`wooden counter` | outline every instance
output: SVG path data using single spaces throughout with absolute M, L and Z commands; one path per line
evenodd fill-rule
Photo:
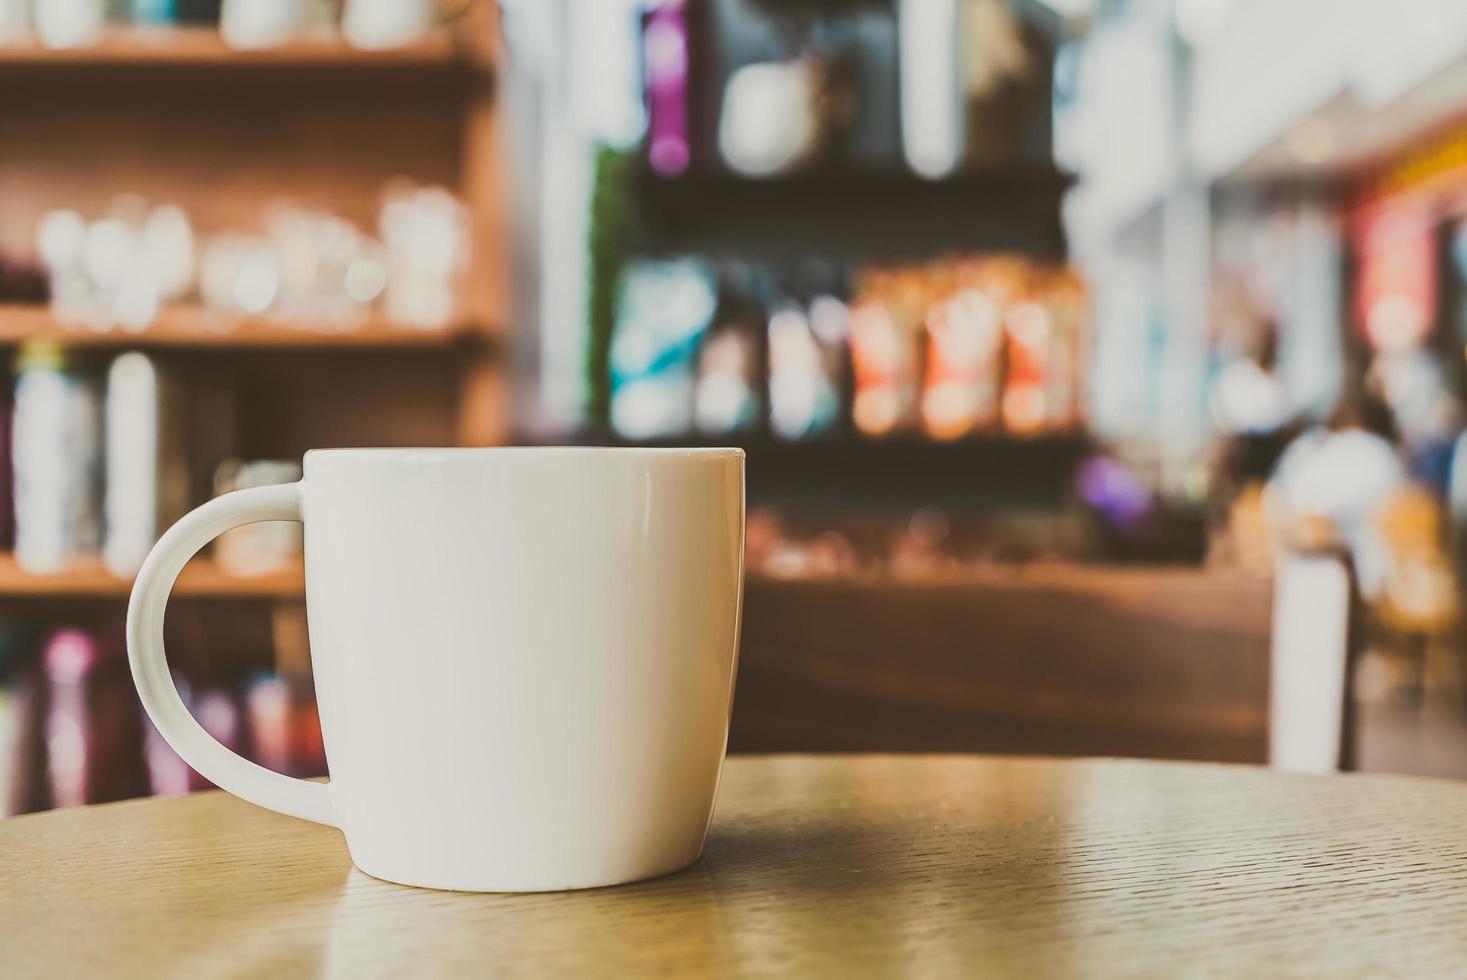
M 1271 581 L 1191 567 L 1116 567 L 1035 564 L 905 583 L 886 579 L 782 581 L 752 576 L 747 584 L 742 648 L 731 747 L 736 751 L 964 751 L 1097 755 L 1263 762 L 1267 749 Z

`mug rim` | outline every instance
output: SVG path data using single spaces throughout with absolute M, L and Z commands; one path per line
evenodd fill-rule
M 560 456 L 675 457 L 744 459 L 747 453 L 740 447 L 631 447 L 609 446 L 499 446 L 495 447 L 355 447 L 310 449 L 304 453 L 303 460 L 308 461 L 314 458 L 360 458 L 370 460 L 402 459 L 429 462 L 449 457 L 462 459 L 525 456 L 543 457 Z

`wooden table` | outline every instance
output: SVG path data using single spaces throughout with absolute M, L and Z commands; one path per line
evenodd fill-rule
M 815 977 L 1459 975 L 1467 968 L 1467 785 L 1396 776 L 1285 777 L 1250 768 L 1148 762 L 871 756 L 734 758 L 728 765 L 705 860 L 685 873 L 633 886 L 565 894 L 485 895 L 424 891 L 379 882 L 351 869 L 338 833 L 261 811 L 219 793 L 106 806 L 0 821 L 0 972 L 8 977 L 112 974 L 145 977 L 269 976 L 802 976 Z

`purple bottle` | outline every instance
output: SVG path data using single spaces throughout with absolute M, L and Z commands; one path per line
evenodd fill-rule
M 642 42 L 648 107 L 648 163 L 655 172 L 667 176 L 679 175 L 688 168 L 690 157 L 689 130 L 689 58 L 690 52 L 688 23 L 683 0 L 666 0 L 645 19 Z

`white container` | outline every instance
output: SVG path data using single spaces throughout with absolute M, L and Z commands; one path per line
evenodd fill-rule
M 408 44 L 422 36 L 430 27 L 432 20 L 432 6 L 429 0 L 347 0 L 342 17 L 342 31 L 349 42 L 357 47 L 368 49 L 384 49 Z
M 745 65 L 733 73 L 726 86 L 719 118 L 718 141 L 720 156 L 731 169 L 748 177 L 771 177 L 797 168 L 818 149 L 820 133 L 817 75 L 813 63 L 803 60 Z
M 220 30 L 226 42 L 235 48 L 252 49 L 274 46 L 286 42 L 302 28 L 304 20 L 304 7 L 300 0 L 224 0 L 220 17 Z
M 29 0 L 0 0 L 0 44 L 9 44 L 24 41 L 28 36 L 30 27 Z
M 44 45 L 54 48 L 68 48 L 82 46 L 93 43 L 99 38 L 104 28 L 106 16 L 106 0 L 37 0 L 34 9 L 34 19 L 36 32 Z
M 189 483 L 182 442 L 183 435 L 176 392 L 151 358 L 137 351 L 119 355 L 109 368 L 105 401 L 106 464 L 104 486 L 105 534 L 103 552 L 105 566 L 116 575 L 127 577 L 134 575 L 161 532 L 187 509 Z
M 952 172 L 958 166 L 965 140 L 963 99 L 959 53 L 959 0 L 901 0 L 898 7 L 901 127 L 904 156 L 911 169 L 925 178 L 936 179 Z
M 88 379 L 67 370 L 60 352 L 52 348 L 31 348 L 22 352 L 15 389 L 12 456 L 14 480 L 15 560 L 23 570 L 37 575 L 63 571 L 84 555 L 95 552 L 98 544 L 100 520 L 96 489 L 101 459 L 100 406 L 95 387 Z
M 456 311 L 458 288 L 467 265 L 471 221 L 466 208 L 446 188 L 405 186 L 389 192 L 380 211 L 379 226 L 385 251 L 387 276 L 382 308 L 395 323 L 425 329 L 440 328 L 448 324 Z

